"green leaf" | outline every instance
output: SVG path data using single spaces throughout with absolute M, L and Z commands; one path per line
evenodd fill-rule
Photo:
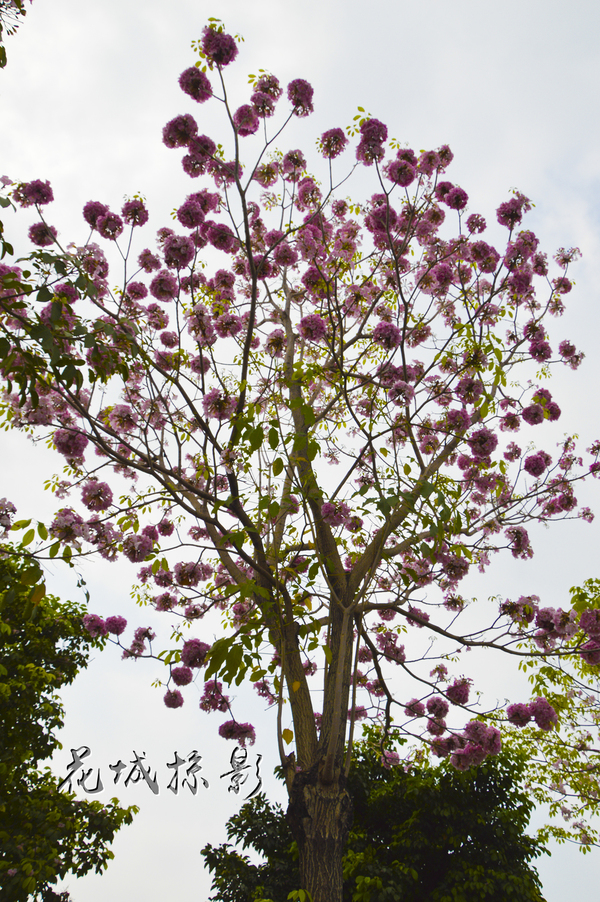
M 274 476 L 279 476 L 283 470 L 284 466 L 283 458 L 277 457 L 273 463 L 272 467 L 272 471 Z
M 44 541 L 48 539 L 48 531 L 44 524 L 40 522 L 39 521 L 37 528 L 38 533 L 39 535 Z
M 293 740 L 294 736 L 293 731 L 289 729 L 284 729 L 282 732 L 282 737 L 286 744 L 290 744 Z
M 60 540 L 57 540 L 51 547 L 49 551 L 49 557 L 52 558 L 56 557 L 57 554 L 60 548 Z
M 268 440 L 269 440 L 269 444 L 272 450 L 276 450 L 279 444 L 279 433 L 276 428 L 272 427 L 269 431 Z
M 249 449 L 251 453 L 256 451 L 262 446 L 264 439 L 264 431 L 262 425 L 258 425 L 256 428 L 249 431 Z
M 318 561 L 310 566 L 308 573 L 309 579 L 314 580 L 319 572 L 320 566 Z
M 307 447 L 307 457 L 309 461 L 313 461 L 317 455 L 320 451 L 320 443 L 315 440 L 309 440 Z
M 25 534 L 21 542 L 22 545 L 29 545 L 35 536 L 35 529 L 29 529 Z

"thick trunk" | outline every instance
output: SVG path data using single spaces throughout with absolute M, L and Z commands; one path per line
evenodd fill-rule
M 342 859 L 353 816 L 352 799 L 345 788 L 343 777 L 339 777 L 330 784 L 321 784 L 316 766 L 311 772 L 300 772 L 294 777 L 287 816 L 299 849 L 301 887 L 311 893 L 313 902 L 342 902 L 343 892 Z

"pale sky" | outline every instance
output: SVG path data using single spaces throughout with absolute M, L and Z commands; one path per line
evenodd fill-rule
M 564 411 L 560 431 L 578 431 L 584 445 L 600 435 L 600 415 L 593 390 L 600 376 L 595 342 L 599 331 L 600 239 L 600 97 L 600 5 L 586 0 L 573 4 L 548 0 L 421 0 L 378 0 L 374 2 L 307 0 L 300 5 L 274 0 L 220 0 L 219 4 L 185 0 L 170 5 L 156 0 L 35 0 L 17 36 L 7 39 L 8 67 L 0 73 L 0 173 L 16 180 L 50 179 L 56 199 L 47 214 L 65 242 L 85 240 L 81 208 L 91 198 L 119 209 L 124 195 L 140 192 L 147 197 L 152 230 L 171 224 L 170 213 L 192 189 L 175 153 L 161 143 L 162 125 L 179 113 L 193 112 L 207 134 L 220 138 L 210 103 L 199 110 L 179 89 L 176 78 L 197 59 L 189 48 L 210 15 L 222 17 L 229 31 L 244 36 L 237 63 L 228 70 L 230 90 L 243 104 L 249 97 L 247 74 L 266 68 L 285 82 L 303 77 L 314 85 L 315 115 L 297 123 L 281 138 L 281 150 L 303 146 L 309 155 L 323 129 L 349 125 L 359 105 L 388 125 L 390 135 L 418 150 L 448 143 L 456 155 L 448 176 L 470 193 L 470 207 L 489 218 L 514 186 L 537 204 L 526 222 L 550 254 L 559 246 L 579 245 L 584 257 L 573 271 L 576 285 L 559 329 L 588 355 L 577 374 L 565 369 L 553 380 L 552 393 Z M 67 768 L 70 747 L 91 746 L 93 765 L 110 777 L 107 765 L 138 750 L 164 775 L 158 798 L 145 787 L 122 789 L 120 802 L 142 804 L 142 812 L 113 845 L 116 857 L 105 876 L 66 881 L 75 902 L 136 898 L 157 902 L 181 892 L 207 899 L 210 881 L 201 869 L 200 847 L 224 841 L 224 822 L 240 805 L 218 777 L 227 769 L 231 746 L 216 736 L 217 715 L 201 715 L 193 703 L 169 712 L 150 683 L 156 673 L 148 662 L 122 662 L 110 647 L 66 694 L 67 724 L 56 771 Z M 504 561 L 468 583 L 464 595 L 539 594 L 547 605 L 566 606 L 568 588 L 598 574 L 595 553 L 600 535 L 600 513 L 595 524 L 560 523 L 536 532 L 536 555 L 529 563 Z M 48 517 L 54 506 L 43 491 L 43 480 L 61 468 L 59 455 L 3 434 L 4 467 L 0 493 L 16 502 L 20 516 Z M 538 864 L 548 902 L 591 891 L 600 876 L 600 850 L 585 856 L 562 846 Z M 138 624 L 146 616 L 127 599 L 134 567 L 102 562 L 85 567 L 85 576 L 92 595 L 91 610 L 102 614 L 123 613 Z M 276 761 L 274 720 L 251 694 L 238 691 L 259 734 L 248 761 L 262 754 L 262 775 L 270 797 L 284 799 L 271 774 Z M 198 749 L 210 789 L 175 797 L 167 791 L 166 761 Z M 25 232 L 33 220 L 29 212 L 4 216 L 7 234 L 21 254 L 30 248 Z M 48 578 L 49 589 L 76 598 L 72 577 L 56 565 Z M 578 491 L 580 501 L 600 511 L 597 486 Z M 490 673 L 491 698 L 503 697 L 512 678 L 503 674 L 501 690 Z

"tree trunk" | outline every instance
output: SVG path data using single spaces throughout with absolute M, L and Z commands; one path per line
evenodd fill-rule
M 343 902 L 343 881 L 342 860 L 353 817 L 352 799 L 346 789 L 343 776 L 338 776 L 331 784 L 322 784 L 319 779 L 319 765 L 309 771 L 296 774 L 293 781 L 287 815 L 290 826 L 299 847 L 301 888 L 309 891 L 314 902 Z

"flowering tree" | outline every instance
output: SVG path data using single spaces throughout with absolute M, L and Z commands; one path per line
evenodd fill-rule
M 219 103 L 230 135 L 229 150 L 200 131 L 190 111 L 174 117 L 162 130 L 166 146 L 183 150 L 182 168 L 200 184 L 176 209 L 177 229 L 160 228 L 156 248 L 132 249 L 149 215 L 142 197 L 128 199 L 118 215 L 101 201 L 88 201 L 82 214 L 91 231 L 86 243 L 64 247 L 42 210 L 53 200 L 52 187 L 42 179 L 10 186 L 11 202 L 37 212 L 28 234 L 36 247 L 24 267 L 2 266 L 3 373 L 7 382 L 5 417 L 11 425 L 48 436 L 66 461 L 66 478 L 50 481 L 58 498 L 70 497 L 49 525 L 38 524 L 39 554 L 122 556 L 140 567 L 138 594 L 179 623 L 177 645 L 158 654 L 168 669 L 165 704 L 176 709 L 184 703 L 183 689 L 205 668 L 201 709 L 227 713 L 219 733 L 242 743 L 255 741 L 253 725 L 237 721 L 222 684 L 249 680 L 277 712 L 277 740 L 290 798 L 288 817 L 299 847 L 301 881 L 315 902 L 342 899 L 342 854 L 353 811 L 346 785 L 356 721 L 380 719 L 383 761 L 399 761 L 387 738 L 391 722 L 463 771 L 500 750 L 500 721 L 552 731 L 557 711 L 543 695 L 488 716 L 470 703 L 471 679 L 447 668 L 457 650 L 486 647 L 517 661 L 573 654 L 597 666 L 596 613 L 542 609 L 534 596 L 503 602 L 492 623 L 466 621 L 459 583 L 473 567 L 484 570 L 495 552 L 526 560 L 533 555 L 526 525 L 591 514 L 577 505 L 575 483 L 600 467 L 596 443 L 585 465 L 569 436 L 552 452 L 531 443 L 562 411 L 542 381 L 555 363 L 576 368 L 583 357 L 567 339 L 551 336 L 548 321 L 563 311 L 575 249 L 557 252 L 555 272 L 522 220 L 532 204 L 519 192 L 500 204 L 495 216 L 506 237 L 500 250 L 482 237 L 487 221 L 468 207 L 467 192 L 445 178 L 453 156 L 447 146 L 419 154 L 390 140 L 384 123 L 359 113 L 350 129 L 328 129 L 317 143 L 324 165 L 320 180 L 308 173 L 304 151 L 271 149 L 286 123 L 313 112 L 313 87 L 299 78 L 284 92 L 273 74 L 251 76 L 251 96 L 238 108 L 229 101 L 223 73 L 238 55 L 237 42 L 213 19 L 193 47 L 201 59 L 178 79 L 190 104 Z M 372 179 L 374 193 L 361 204 L 344 199 L 349 169 Z M 125 636 L 125 618 L 87 616 L 90 633 Z M 152 655 L 152 630 L 139 625 L 124 657 Z M 202 620 L 221 610 L 225 634 L 211 645 L 202 639 Z M 109 264 L 100 243 L 122 256 L 121 287 L 109 288 Z M 356 139 L 355 159 L 347 166 L 349 139 Z

